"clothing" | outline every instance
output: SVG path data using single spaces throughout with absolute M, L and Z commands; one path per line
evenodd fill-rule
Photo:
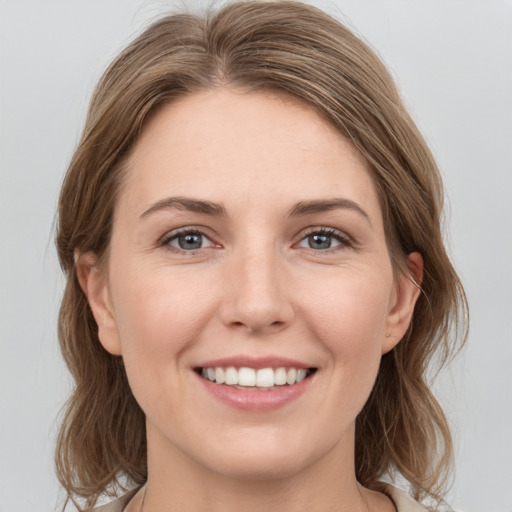
M 101 506 L 93 508 L 93 512 L 122 512 L 131 500 L 140 489 L 141 488 L 135 488 L 124 495 L 120 498 Z
M 386 484 L 386 493 L 393 501 L 398 512 L 426 512 L 427 509 L 417 502 L 409 495 L 403 491 L 393 486 Z M 122 512 L 139 489 L 134 489 L 120 498 L 112 502 L 94 509 L 94 512 Z
M 426 512 L 426 508 L 414 500 L 410 495 L 403 491 L 395 487 L 390 485 L 386 485 L 386 493 L 391 499 L 393 501 L 398 512 Z

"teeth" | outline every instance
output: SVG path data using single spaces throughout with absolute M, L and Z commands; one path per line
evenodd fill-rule
M 277 368 L 274 373 L 274 377 L 275 385 L 285 385 L 287 382 L 287 373 L 285 368 Z
M 254 369 L 245 367 L 239 368 L 238 377 L 238 384 L 241 386 L 256 386 L 256 373 Z
M 225 372 L 225 383 L 228 385 L 238 385 L 238 371 L 233 367 L 228 367 Z
M 225 373 L 223 368 L 218 367 L 216 368 L 215 369 L 215 381 L 220 384 L 224 383 L 225 381 Z
M 307 372 L 305 369 L 298 369 L 297 371 L 296 382 L 300 382 L 305 379 Z
M 208 368 L 202 368 L 201 373 L 202 377 L 218 384 L 224 384 L 232 386 L 241 386 L 249 388 L 263 388 L 268 389 L 276 386 L 291 385 L 298 383 L 305 379 L 309 372 L 303 368 L 287 368 L 281 367 L 276 369 L 270 368 L 264 368 L 256 370 L 249 367 L 242 367 L 238 369 L 234 367 L 210 367 Z
M 269 368 L 266 368 L 257 370 L 256 379 L 256 387 L 270 387 L 274 386 L 275 380 L 274 373 L 273 369 Z
M 290 368 L 287 372 L 286 380 L 288 385 L 291 385 L 295 383 L 296 382 L 297 370 L 294 368 Z

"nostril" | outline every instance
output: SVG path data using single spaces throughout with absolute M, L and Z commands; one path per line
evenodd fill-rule
M 234 321 L 230 323 L 231 327 L 237 330 L 247 330 L 254 333 L 263 332 L 274 333 L 286 327 L 287 323 L 283 321 L 278 320 L 267 323 L 263 321 L 259 322 L 255 320 L 248 320 L 247 322 L 241 321 Z

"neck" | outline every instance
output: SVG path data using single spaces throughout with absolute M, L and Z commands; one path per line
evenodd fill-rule
M 270 512 L 295 512 L 305 510 L 309 512 L 366 512 L 376 510 L 380 512 L 391 512 L 395 510 L 390 500 L 382 495 L 363 488 L 356 482 L 353 455 L 353 431 L 348 439 L 336 446 L 320 460 L 288 472 L 249 474 L 236 474 L 226 471 L 222 472 L 204 467 L 175 447 L 171 446 L 153 433 L 148 425 L 148 482 L 145 495 L 143 512 L 201 512 L 205 510 L 212 512 L 259 512 L 263 510 Z

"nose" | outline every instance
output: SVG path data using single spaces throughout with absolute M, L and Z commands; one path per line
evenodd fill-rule
M 286 274 L 282 258 L 272 250 L 262 251 L 260 246 L 260 251 L 242 251 L 230 259 L 225 277 L 224 295 L 221 307 L 221 315 L 223 323 L 231 327 L 243 329 L 252 333 L 273 333 L 281 330 L 290 324 L 294 316 L 294 312 L 290 298 L 289 289 L 286 285 Z

